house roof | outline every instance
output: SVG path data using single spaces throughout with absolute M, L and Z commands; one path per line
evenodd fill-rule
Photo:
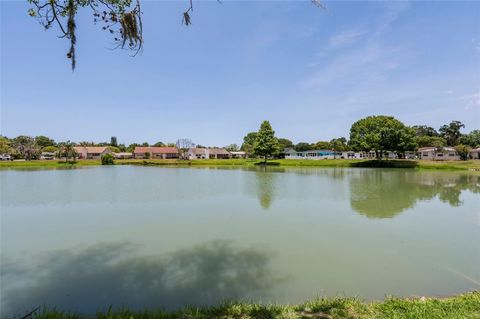
M 209 154 L 220 155 L 228 155 L 230 154 L 226 149 L 222 148 L 211 148 L 213 149 L 209 149 L 208 148 Z
M 434 151 L 438 148 L 436 147 L 431 146 L 429 147 L 423 147 L 418 149 L 419 152 L 432 151 Z M 442 147 L 440 148 L 444 151 L 454 151 L 456 150 L 452 147 Z
M 106 150 L 109 149 L 105 146 L 75 146 L 74 149 L 77 153 L 102 153 Z
M 135 147 L 134 152 L 136 154 L 150 153 L 157 154 L 167 154 L 178 153 L 178 149 L 175 147 Z
M 206 149 L 204 148 L 190 148 L 189 151 L 189 153 L 192 153 L 196 155 L 202 155 L 206 154 Z
M 243 151 L 233 151 L 231 152 L 230 153 L 230 154 L 235 155 L 244 155 L 247 153 Z

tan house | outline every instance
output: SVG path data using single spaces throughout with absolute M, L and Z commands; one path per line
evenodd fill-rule
M 473 159 L 479 160 L 480 158 L 480 148 L 478 148 L 470 150 L 469 155 L 470 158 Z
M 116 159 L 132 159 L 133 157 L 133 153 L 129 152 L 119 152 L 114 154 Z
M 107 154 L 112 154 L 113 156 L 113 153 L 108 147 L 104 146 L 75 146 L 74 149 L 77 154 L 77 158 L 80 159 L 100 159 L 102 155 Z
M 231 156 L 230 152 L 229 152 L 223 148 L 210 148 L 212 149 L 207 149 L 209 159 L 227 159 L 231 157 Z
M 143 159 L 147 158 L 154 159 L 174 159 L 179 158 L 179 150 L 175 147 L 135 147 L 133 154 L 134 158 L 139 159 Z
M 419 159 L 426 160 L 460 160 L 460 157 L 456 151 L 453 147 L 443 147 L 439 148 L 435 147 L 423 147 L 418 149 L 418 153 Z

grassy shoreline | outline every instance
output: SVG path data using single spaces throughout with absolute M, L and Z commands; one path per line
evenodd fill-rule
M 183 309 L 171 312 L 160 310 L 130 311 L 126 309 L 118 310 L 99 311 L 96 315 L 83 315 L 79 313 L 69 313 L 52 308 L 43 309 L 34 313 L 31 318 L 40 319 L 57 319 L 61 318 L 74 319 L 88 318 L 115 319 L 153 318 L 157 319 L 178 318 L 201 319 L 206 318 L 239 319 L 260 318 L 265 319 L 272 318 L 319 318 L 342 319 L 399 319 L 403 318 L 416 319 L 422 319 L 447 318 L 451 319 L 470 318 L 480 318 L 480 292 L 476 291 L 445 298 L 387 298 L 383 301 L 365 302 L 355 298 L 342 297 L 317 299 L 297 305 L 264 304 L 227 302 L 216 306 L 204 307 L 187 307 Z
M 480 171 L 480 160 L 460 161 L 424 161 L 402 160 L 385 160 L 381 161 L 367 160 L 344 160 L 340 159 L 334 160 L 290 160 L 281 159 L 269 161 L 269 165 L 281 167 L 367 167 L 376 168 L 380 167 L 391 168 L 399 168 L 439 170 L 461 170 Z M 168 160 L 152 159 L 148 160 L 134 159 L 129 160 L 115 160 L 116 165 L 133 165 L 156 166 L 201 166 L 205 167 L 212 166 L 254 166 L 259 164 L 260 160 L 248 159 L 223 159 L 193 160 L 189 161 L 183 160 Z M 48 160 L 40 160 L 36 161 L 26 161 L 0 162 L 0 168 L 66 168 L 101 165 L 100 160 L 80 160 L 74 163 L 66 163 L 62 161 Z

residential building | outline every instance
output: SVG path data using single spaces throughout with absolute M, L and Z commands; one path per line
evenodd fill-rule
M 474 148 L 476 149 L 472 149 L 469 153 L 470 158 L 473 159 L 479 160 L 480 158 L 480 148 Z
M 77 154 L 77 158 L 80 159 L 100 159 L 102 155 L 107 154 L 112 154 L 113 156 L 113 153 L 108 147 L 104 146 L 75 146 L 74 149 Z
M 208 154 L 208 158 L 213 159 L 227 159 L 231 157 L 231 154 L 226 149 L 222 148 L 211 148 L 207 149 Z
M 285 159 L 304 159 L 309 160 L 328 159 L 341 158 L 342 154 L 342 152 L 336 152 L 329 150 L 312 150 L 300 152 L 298 152 L 292 149 L 285 151 Z
M 179 158 L 179 150 L 175 147 L 135 147 L 133 154 L 134 158 L 141 159 L 149 158 L 152 159 L 174 159 Z
M 441 148 L 433 147 L 423 147 L 418 149 L 418 153 L 419 159 L 424 160 L 460 160 L 460 157 L 456 151 L 453 147 L 439 147 Z
M 247 156 L 246 152 L 242 151 L 231 151 L 230 153 L 232 158 L 247 158 Z
M 51 160 L 55 159 L 56 155 L 54 152 L 42 152 L 40 158 L 42 160 Z
M 187 153 L 187 157 L 189 160 L 198 159 L 207 159 L 208 157 L 207 149 L 205 148 L 190 148 Z
M 133 157 L 133 153 L 129 152 L 118 152 L 120 153 L 115 153 L 114 155 L 116 159 L 132 159 Z

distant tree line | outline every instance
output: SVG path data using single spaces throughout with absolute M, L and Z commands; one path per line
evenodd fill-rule
M 359 120 L 352 124 L 349 138 L 341 137 L 334 138 L 329 141 L 319 141 L 315 143 L 299 142 L 295 144 L 287 138 L 277 138 L 269 122 L 265 120 L 260 126 L 259 131 L 247 133 L 240 148 L 236 143 L 223 147 L 229 151 L 243 151 L 252 156 L 261 158 L 265 161 L 269 158 L 281 156 L 286 150 L 291 149 L 296 151 L 321 150 L 331 150 L 336 152 L 349 151 L 375 151 L 377 158 L 382 158 L 386 151 L 394 151 L 401 157 L 408 151 L 413 151 L 421 147 L 430 147 L 441 148 L 447 146 L 454 147 L 463 159 L 467 159 L 470 149 L 480 147 L 480 130 L 476 129 L 467 134 L 460 132 L 466 126 L 459 121 L 454 120 L 447 124 L 441 126 L 438 130 L 426 125 L 420 125 L 408 126 L 391 116 L 369 116 Z M 103 142 L 97 143 L 84 141 L 76 143 L 70 141 L 58 142 L 46 136 L 38 136 L 34 137 L 22 135 L 14 138 L 0 137 L 0 154 L 8 154 L 17 159 L 31 160 L 40 158 L 42 152 L 56 153 L 58 158 L 73 159 L 77 158 L 73 146 L 107 146 L 114 152 L 133 152 L 136 146 L 178 147 L 184 155 L 190 147 L 196 146 L 189 138 L 178 139 L 176 143 L 164 143 L 160 141 L 153 144 L 147 142 L 127 144 L 118 143 L 117 137 L 112 136 L 109 142 Z M 207 148 L 198 143 L 197 148 Z

